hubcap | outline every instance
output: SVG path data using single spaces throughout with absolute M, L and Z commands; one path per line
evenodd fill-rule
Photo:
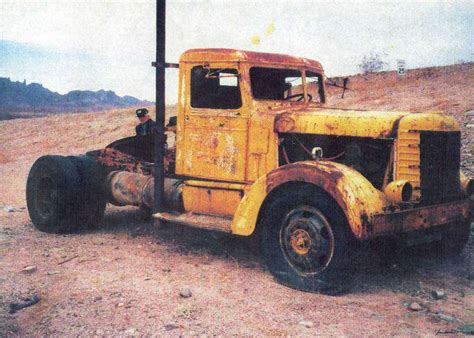
M 312 274 L 317 273 L 325 269 L 331 260 L 334 250 L 334 236 L 331 228 L 326 218 L 318 209 L 308 206 L 301 206 L 289 212 L 285 218 L 280 233 L 280 241 L 282 250 L 285 258 L 289 264 L 302 274 Z
M 291 242 L 292 248 L 296 253 L 300 255 L 304 255 L 308 253 L 310 249 L 311 245 L 311 240 L 310 236 L 308 232 L 302 229 L 296 229 L 291 235 Z

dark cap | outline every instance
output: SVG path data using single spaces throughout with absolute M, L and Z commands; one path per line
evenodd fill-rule
M 139 118 L 144 116 L 148 114 L 149 113 L 147 109 L 145 108 L 139 108 L 141 109 L 137 109 L 136 112 L 137 117 L 139 117 Z

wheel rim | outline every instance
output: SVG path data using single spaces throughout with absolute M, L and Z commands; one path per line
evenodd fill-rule
M 56 207 L 58 200 L 58 192 L 54 184 L 53 180 L 49 177 L 44 177 L 39 180 L 37 190 L 36 206 L 39 213 L 42 217 L 47 218 L 51 216 L 55 213 Z
M 318 273 L 325 269 L 329 264 L 334 252 L 334 235 L 329 223 L 325 217 L 318 209 L 308 206 L 301 206 L 291 211 L 286 215 L 280 231 L 280 245 L 287 262 L 301 274 L 305 275 Z

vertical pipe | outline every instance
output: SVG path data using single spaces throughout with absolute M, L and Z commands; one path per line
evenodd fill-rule
M 164 132 L 165 116 L 165 43 L 166 35 L 165 31 L 166 27 L 166 0 L 157 0 L 156 5 L 156 77 L 156 112 L 157 136 L 155 139 L 155 165 L 154 180 L 155 184 L 154 191 L 154 201 L 153 212 L 159 212 L 163 211 L 164 199 L 164 144 L 165 136 Z

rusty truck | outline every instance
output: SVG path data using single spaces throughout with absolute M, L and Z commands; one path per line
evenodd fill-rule
M 156 220 L 229 233 L 240 236 L 259 234 L 262 254 L 269 270 L 279 282 L 297 289 L 333 294 L 350 280 L 360 243 L 392 235 L 412 243 L 435 242 L 438 254 L 460 254 L 468 241 L 471 221 L 469 199 L 474 194 L 474 183 L 460 171 L 460 127 L 454 119 L 440 112 L 395 112 L 332 108 L 327 104 L 324 69 L 318 61 L 293 56 L 225 49 L 195 49 L 184 52 L 180 58 L 177 115 L 168 126 L 169 139 L 175 136 L 175 145 L 168 144 L 164 156 L 164 183 L 163 208 L 152 215 Z M 103 149 L 91 151 L 82 156 L 42 156 L 32 166 L 27 183 L 27 205 L 33 223 L 40 231 L 63 232 L 99 222 L 106 204 L 143 206 L 152 210 L 154 201 L 154 141 L 146 137 L 136 136 L 116 141 Z

